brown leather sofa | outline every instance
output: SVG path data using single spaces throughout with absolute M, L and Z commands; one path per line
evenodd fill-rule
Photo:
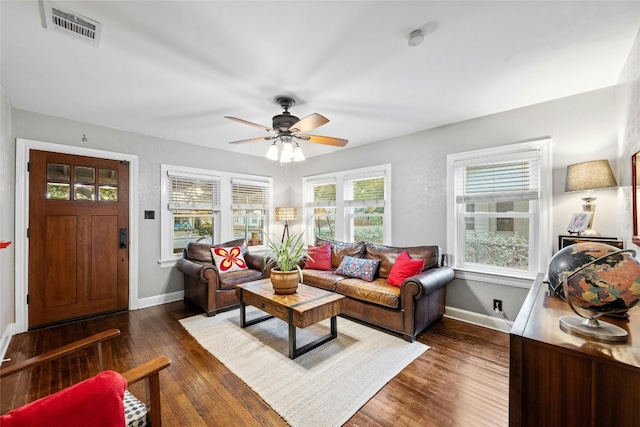
M 442 318 L 445 310 L 446 285 L 454 279 L 454 272 L 452 268 L 442 265 L 442 255 L 439 246 L 393 247 L 361 242 L 357 243 L 345 243 L 322 239 L 316 239 L 316 246 L 321 246 L 327 243 L 331 244 L 331 263 L 333 271 L 323 270 L 303 269 L 303 282 L 308 285 L 336 292 L 347 297 L 343 315 L 401 334 L 406 341 L 412 342 L 419 333 L 434 322 Z M 380 261 L 377 277 L 371 282 L 335 274 L 335 270 L 341 263 L 343 256 L 370 259 L 376 259 Z M 405 249 L 411 258 L 424 260 L 425 264 L 422 272 L 404 280 L 400 287 L 390 285 L 386 280 L 396 259 Z
M 239 306 L 239 302 L 235 294 L 235 285 L 269 277 L 268 269 L 264 269 L 264 257 L 247 252 L 244 238 L 217 245 L 194 243 L 189 243 L 183 252 L 183 258 L 178 261 L 177 266 L 178 270 L 184 273 L 184 301 L 192 303 L 204 309 L 208 316 L 212 316 L 220 312 Z M 220 273 L 215 265 L 211 251 L 211 247 L 231 247 L 240 245 L 243 249 L 243 255 L 249 269 Z

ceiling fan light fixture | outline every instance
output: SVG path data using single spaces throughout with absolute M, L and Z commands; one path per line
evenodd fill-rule
M 284 149 L 281 153 L 280 158 L 280 163 L 288 163 L 292 162 L 292 157 L 288 157 L 284 155 Z
M 294 156 L 294 152 L 292 144 L 290 140 L 286 140 L 283 142 L 283 146 L 281 155 L 281 160 L 283 159 L 282 158 L 286 158 L 290 161 Z
M 279 159 L 278 158 L 279 151 L 275 141 L 269 148 L 267 153 L 266 156 L 267 159 L 275 161 Z
M 303 161 L 305 160 L 305 156 L 304 155 L 301 148 L 297 142 L 296 145 L 296 146 L 293 151 L 293 160 L 294 162 Z

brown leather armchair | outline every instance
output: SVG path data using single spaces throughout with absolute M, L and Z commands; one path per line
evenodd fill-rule
M 218 313 L 238 306 L 239 302 L 235 294 L 236 285 L 269 277 L 269 269 L 264 268 L 264 258 L 260 255 L 246 251 L 245 239 L 240 239 L 216 245 L 196 243 L 189 243 L 183 252 L 183 258 L 178 261 L 177 266 L 178 270 L 184 273 L 184 296 L 185 302 L 192 303 L 204 309 L 208 316 L 213 316 Z M 241 246 L 248 269 L 229 272 L 220 273 L 215 264 L 211 252 L 211 248 Z

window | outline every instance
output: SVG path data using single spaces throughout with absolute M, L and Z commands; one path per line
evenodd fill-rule
M 173 223 L 172 232 L 171 253 L 180 255 L 188 243 L 207 238 L 213 242 L 218 232 L 215 227 L 217 223 L 216 219 L 220 211 L 220 179 L 213 176 L 195 175 L 170 171 L 167 173 L 168 183 L 168 210 L 172 215 Z
M 222 172 L 167 165 L 162 165 L 162 201 L 161 266 L 172 266 L 182 255 L 183 249 L 191 242 L 220 243 L 239 238 L 245 238 L 248 246 L 259 246 L 264 244 L 264 238 L 268 232 L 272 179 L 270 178 L 231 174 Z
M 336 228 L 336 186 L 335 181 L 331 182 L 324 182 L 320 181 L 310 183 L 307 188 L 307 199 L 306 208 L 308 212 L 307 218 L 313 230 L 310 234 L 312 241 L 316 237 L 335 240 L 336 236 L 335 232 Z
M 345 184 L 345 192 L 346 196 L 345 204 L 349 217 L 349 222 L 347 220 L 349 240 L 354 242 L 363 241 L 381 244 L 383 243 L 385 194 L 385 180 L 384 175 L 367 178 L 347 178 Z
M 548 140 L 544 140 L 448 156 L 448 205 L 449 213 L 448 240 L 451 263 L 454 268 L 464 271 L 531 278 L 546 265 L 548 240 L 542 237 L 548 235 L 549 223 L 547 219 L 550 205 L 550 173 L 543 175 L 542 170 L 549 171 Z
M 259 182 L 236 179 L 232 179 L 232 198 L 233 220 L 233 239 L 244 238 L 250 246 L 261 245 L 265 243 L 266 221 L 269 205 L 269 186 L 267 182 Z
M 389 244 L 391 240 L 390 231 L 390 210 L 386 203 L 389 198 L 390 178 L 390 165 L 380 166 L 305 178 L 304 180 L 305 196 L 304 206 L 308 241 L 312 242 L 317 237 L 349 242 L 362 241 L 383 244 Z

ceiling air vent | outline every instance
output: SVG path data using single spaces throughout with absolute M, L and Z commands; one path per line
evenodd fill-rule
M 47 29 L 65 34 L 77 40 L 86 42 L 96 47 L 99 47 L 101 29 L 102 25 L 98 22 L 63 8 L 55 4 L 45 0 L 43 2 L 45 17 L 45 22 Z

